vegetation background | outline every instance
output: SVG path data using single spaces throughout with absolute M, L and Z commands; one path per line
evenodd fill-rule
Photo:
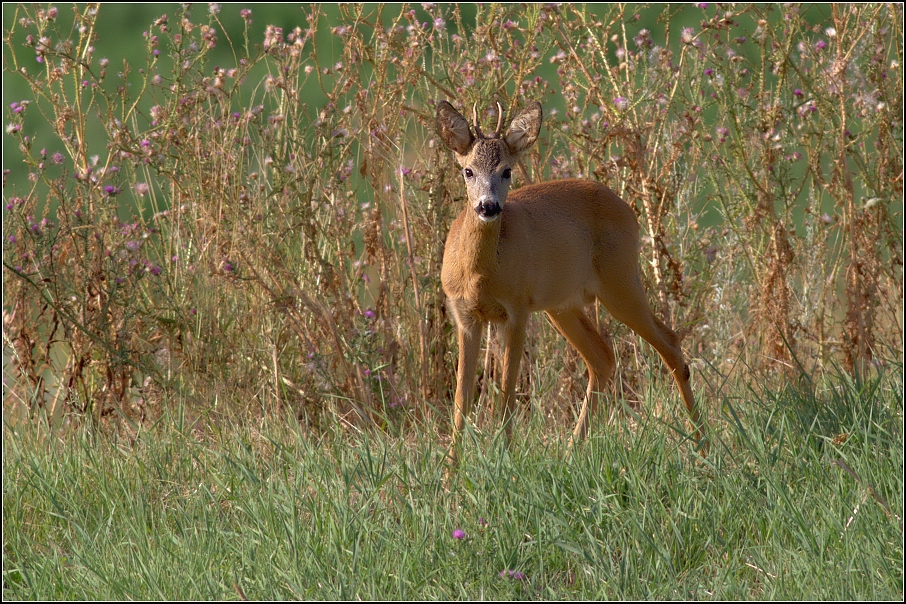
M 903 139 L 903 6 L 894 4 L 424 5 L 364 6 L 4 5 L 3 283 L 4 597 L 383 597 L 902 597 Z M 472 451 L 447 489 L 440 487 L 456 352 L 438 281 L 444 236 L 464 197 L 454 161 L 435 137 L 432 114 L 439 98 L 465 110 L 478 101 L 488 125 L 496 120 L 495 100 L 512 112 L 534 99 L 546 108 L 541 142 L 525 161 L 527 178 L 585 177 L 605 182 L 637 210 L 643 237 L 643 265 L 653 307 L 683 335 L 696 390 L 719 444 L 709 460 L 699 460 L 685 443 L 686 423 L 654 352 L 596 307 L 599 326 L 613 338 L 618 358 L 613 419 L 603 418 L 582 453 L 567 462 L 561 452 L 585 386 L 583 364 L 542 319 L 531 322 L 519 391 L 532 414 L 517 452 L 497 449 L 489 405 L 478 404 Z M 482 366 L 481 402 L 494 397 L 493 343 Z

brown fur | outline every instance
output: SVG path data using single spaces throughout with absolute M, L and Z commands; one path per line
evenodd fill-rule
M 529 185 L 508 194 L 509 181 L 503 172 L 514 167 L 520 154 L 534 143 L 540 129 L 540 105 L 533 104 L 514 119 L 510 129 L 501 139 L 467 138 L 452 106 L 442 103 L 438 110 L 438 128 L 446 144 L 457 153 L 457 160 L 463 167 L 470 203 L 452 223 L 445 245 L 441 279 L 457 327 L 459 355 L 455 401 L 454 443 L 449 456 L 455 462 L 457 436 L 462 430 L 472 402 L 482 329 L 487 322 L 499 325 L 504 344 L 503 389 L 507 436 L 514 407 L 515 382 L 523 349 L 527 319 L 531 312 L 545 311 L 553 324 L 581 354 L 589 369 L 588 389 L 573 440 L 584 437 L 597 405 L 597 394 L 613 375 L 615 360 L 612 347 L 599 333 L 583 309 L 596 298 L 618 319 L 653 345 L 670 368 L 697 430 L 699 419 L 689 381 L 689 370 L 684 360 L 677 335 L 652 313 L 640 278 L 638 225 L 634 211 L 608 187 L 594 181 L 571 179 Z M 499 201 L 503 211 L 492 219 L 480 217 L 479 200 Z

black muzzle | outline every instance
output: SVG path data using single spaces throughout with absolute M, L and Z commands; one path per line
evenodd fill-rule
M 481 201 L 475 208 L 476 212 L 481 219 L 487 221 L 492 220 L 501 213 L 502 209 L 501 205 L 496 201 Z

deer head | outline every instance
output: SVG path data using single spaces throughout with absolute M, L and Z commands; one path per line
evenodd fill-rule
M 502 106 L 497 102 L 498 120 L 496 130 L 492 134 L 484 135 L 479 125 L 477 103 L 473 108 L 473 119 L 474 135 L 467 121 L 449 102 L 441 101 L 437 106 L 436 122 L 437 130 L 445 145 L 453 151 L 462 170 L 471 207 L 482 221 L 491 222 L 497 219 L 501 212 L 508 192 L 512 170 L 522 153 L 535 143 L 539 135 L 542 121 L 542 111 L 540 103 L 532 102 L 514 118 L 505 134 L 501 134 L 504 114 Z

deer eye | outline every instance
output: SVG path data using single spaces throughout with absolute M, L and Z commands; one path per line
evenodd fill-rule
M 511 177 L 511 170 L 512 169 L 508 168 L 504 170 L 502 174 L 502 178 L 509 180 Z
M 472 170 L 468 168 L 464 168 L 463 172 L 466 178 L 472 178 L 473 176 L 474 175 Z

